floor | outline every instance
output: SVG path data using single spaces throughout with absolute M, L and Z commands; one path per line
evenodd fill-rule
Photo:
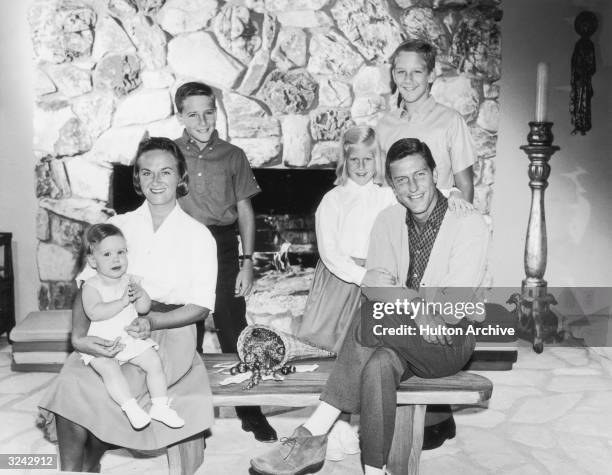
M 526 346 L 520 346 L 518 361 L 511 372 L 481 372 L 494 382 L 494 392 L 487 408 L 464 408 L 456 412 L 457 437 L 439 449 L 422 453 L 421 475 L 453 473 L 470 475 L 489 474 L 518 474 L 522 475 L 551 474 L 608 474 L 612 465 L 612 348 L 547 348 L 539 356 Z M 10 347 L 5 337 L 0 337 L 0 453 L 42 454 L 55 453 L 55 446 L 44 439 L 42 433 L 35 426 L 36 406 L 46 388 L 55 375 L 50 373 L 16 373 L 10 371 Z M 205 461 L 197 474 L 247 474 L 250 457 L 266 450 L 270 446 L 254 441 L 251 435 L 242 431 L 236 418 L 224 413 L 216 422 L 206 450 Z M 165 455 L 135 458 L 125 450 L 108 452 L 102 462 L 102 473 L 114 475 L 141 474 L 160 475 L 168 473 Z M 310 413 L 310 408 L 290 412 L 272 413 L 269 419 L 281 436 L 286 436 Z M 320 473 L 328 475 L 361 474 L 358 454 L 339 462 L 327 462 Z M 1 474 L 29 472 L 1 470 Z M 54 472 L 37 470 L 33 474 Z

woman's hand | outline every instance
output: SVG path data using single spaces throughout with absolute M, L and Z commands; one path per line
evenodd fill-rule
M 394 276 L 386 270 L 381 268 L 375 269 L 368 269 L 361 283 L 361 287 L 390 287 L 395 286 L 396 282 Z
M 235 292 L 235 297 L 245 297 L 249 295 L 252 289 L 254 277 L 253 276 L 253 263 L 251 259 L 244 260 L 241 268 L 238 274 L 236 279 Z
M 104 339 L 96 336 L 83 336 L 72 341 L 74 349 L 80 352 L 97 357 L 105 357 L 112 358 L 126 347 L 120 342 L 120 338 L 118 337 L 113 341 Z
M 448 209 L 462 216 L 468 215 L 474 211 L 474 206 L 463 198 L 462 191 L 454 190 L 450 192 L 448 199 Z
M 137 317 L 139 318 L 134 319 L 130 325 L 124 328 L 127 333 L 134 338 L 139 339 L 146 339 L 150 337 L 151 333 L 151 325 L 150 321 L 146 318 L 142 317 Z

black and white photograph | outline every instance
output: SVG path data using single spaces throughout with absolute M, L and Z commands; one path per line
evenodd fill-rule
M 612 0 L 24 0 L 2 2 L 0 21 L 0 441 L 0 474 L 79 473 L 170 475 L 437 475 L 606 475 L 612 467 Z

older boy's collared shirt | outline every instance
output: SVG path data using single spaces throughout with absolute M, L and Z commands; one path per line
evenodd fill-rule
M 236 222 L 238 216 L 237 209 L 237 202 L 252 197 L 261 191 L 254 176 L 247 158 L 241 149 L 219 138 L 217 131 L 213 132 L 210 140 L 202 150 L 194 140 L 184 131 L 182 136 L 174 141 L 183 153 L 187 162 L 189 178 L 189 193 L 179 200 L 182 207 L 188 214 L 205 225 L 230 225 Z
M 475 149 L 469 129 L 460 114 L 454 110 L 438 103 L 431 96 L 409 115 L 402 106 L 386 113 L 381 119 L 377 127 L 377 136 L 382 151 L 385 155 L 393 143 L 402 138 L 416 138 L 426 143 L 430 149 L 436 164 L 438 176 L 437 187 L 442 190 L 447 190 L 453 187 L 455 174 L 473 165 L 476 158 Z
M 407 287 L 414 290 L 418 290 L 424 273 L 427 267 L 432 250 L 442 222 L 448 207 L 448 200 L 437 190 L 437 201 L 435 206 L 425 224 L 419 231 L 412 215 L 408 209 L 406 212 L 406 223 L 408 228 L 409 248 L 410 263 L 406 283 Z
M 153 221 L 147 201 L 134 211 L 112 217 L 107 221 L 120 228 L 126 240 L 128 251 L 128 273 L 142 278 L 141 284 L 153 300 L 168 304 L 194 304 L 214 311 L 217 274 L 217 263 L 216 242 L 208 229 L 185 213 L 178 204 L 174 208 L 157 230 L 153 230 Z M 96 272 L 88 265 L 76 278 L 77 282 L 91 277 Z

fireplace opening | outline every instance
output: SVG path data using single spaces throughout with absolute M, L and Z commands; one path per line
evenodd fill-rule
M 314 214 L 324 194 L 334 186 L 335 172 L 331 169 L 260 169 L 252 169 L 262 191 L 252 199 L 256 220 L 255 254 L 257 267 L 264 268 L 273 266 L 278 267 L 279 253 L 287 264 L 314 267 L 318 258 L 316 243 L 315 224 Z M 111 197 L 110 206 L 118 213 L 124 213 L 136 209 L 144 200 L 134 192 L 132 181 L 132 166 L 115 164 L 111 184 Z

